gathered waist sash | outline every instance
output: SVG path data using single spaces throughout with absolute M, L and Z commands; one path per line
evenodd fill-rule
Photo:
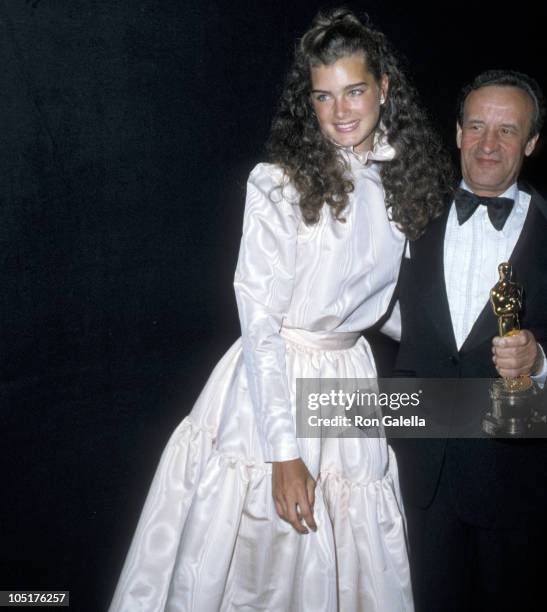
M 293 328 L 282 327 L 280 333 L 283 338 L 290 343 L 317 350 L 327 351 L 336 350 L 343 350 L 351 348 L 356 344 L 360 336 L 360 332 L 311 331 Z

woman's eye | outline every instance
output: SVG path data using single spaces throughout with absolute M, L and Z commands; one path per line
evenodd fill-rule
M 315 100 L 319 102 L 324 102 L 328 100 L 328 95 L 326 94 L 316 94 L 315 96 Z
M 362 94 L 363 92 L 363 90 L 361 89 L 353 89 L 349 91 L 350 96 L 358 96 Z

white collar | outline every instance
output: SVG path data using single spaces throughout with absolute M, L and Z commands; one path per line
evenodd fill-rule
M 370 161 L 377 162 L 390 161 L 394 159 L 396 155 L 396 151 L 388 142 L 384 127 L 380 123 L 374 135 L 372 149 L 362 153 L 356 152 L 353 147 L 344 147 L 332 140 L 331 141 L 337 148 L 345 152 L 351 158 L 357 159 L 361 164 L 365 165 Z
M 516 181 L 504 192 L 496 197 L 502 197 L 512 199 L 515 203 L 518 203 L 519 197 L 519 192 L 518 187 Z M 460 185 L 461 188 L 473 193 L 472 188 L 471 190 L 462 178 Z

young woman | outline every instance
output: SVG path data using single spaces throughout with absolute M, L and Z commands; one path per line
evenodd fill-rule
M 371 351 L 360 332 L 376 323 L 386 311 L 395 286 L 406 239 L 419 236 L 430 219 L 438 214 L 449 188 L 450 169 L 438 141 L 430 129 L 383 35 L 358 21 L 349 11 L 339 10 L 318 16 L 299 44 L 270 136 L 270 164 L 258 164 L 249 177 L 242 242 L 234 281 L 243 335 L 218 364 L 190 415 L 179 426 L 166 446 L 148 497 L 110 611 L 182 611 L 253 610 L 287 612 L 411 610 L 413 606 L 395 459 L 383 438 L 297 438 L 295 431 L 295 378 L 371 378 L 377 373 Z

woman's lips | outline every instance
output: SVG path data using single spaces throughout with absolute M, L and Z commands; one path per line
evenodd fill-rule
M 337 132 L 345 133 L 350 132 L 354 130 L 358 127 L 359 123 L 359 120 L 354 120 L 356 121 L 335 123 L 334 126 Z

